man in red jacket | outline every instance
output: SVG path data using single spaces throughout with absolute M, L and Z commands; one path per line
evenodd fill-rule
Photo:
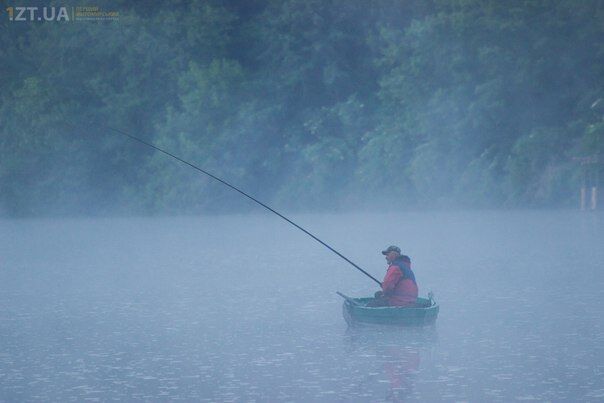
M 387 258 L 388 268 L 382 284 L 382 291 L 376 291 L 375 300 L 370 303 L 370 306 L 412 306 L 416 304 L 418 293 L 418 289 L 413 271 L 411 269 L 411 262 L 409 257 L 401 254 L 401 249 L 396 246 L 390 246 L 381 253 Z

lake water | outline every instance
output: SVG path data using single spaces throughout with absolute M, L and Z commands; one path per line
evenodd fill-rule
M 398 243 L 411 258 L 422 296 L 432 289 L 441 309 L 435 327 L 414 329 L 382 327 L 348 328 L 341 314 L 342 302 L 335 290 L 353 296 L 370 296 L 376 289 L 372 281 L 313 240 L 272 215 L 247 216 L 0 221 L 0 401 L 168 400 L 207 401 L 506 401 L 515 400 L 602 401 L 604 397 L 604 217 L 602 213 L 558 212 L 486 212 L 377 214 L 301 215 L 291 217 L 381 280 L 386 268 L 381 249 Z

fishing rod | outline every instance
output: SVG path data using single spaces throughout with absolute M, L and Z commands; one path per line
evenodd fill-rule
M 224 180 L 173 154 L 122 130 L 103 125 L 108 129 L 114 132 L 152 148 L 181 162 L 223 184 L 239 193 L 268 210 L 303 232 L 350 264 L 355 268 L 370 278 L 381 286 L 381 282 L 379 281 L 345 256 L 310 232 L 282 214 L 278 212 L 269 206 Z

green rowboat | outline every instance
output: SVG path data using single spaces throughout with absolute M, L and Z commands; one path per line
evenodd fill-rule
M 410 307 L 368 307 L 367 304 L 374 298 L 350 298 L 338 292 L 345 300 L 343 306 L 343 315 L 348 325 L 367 324 L 393 325 L 402 326 L 424 326 L 434 324 L 437 318 L 439 310 L 439 306 L 433 299 L 431 295 L 427 298 L 418 298 L 416 306 Z

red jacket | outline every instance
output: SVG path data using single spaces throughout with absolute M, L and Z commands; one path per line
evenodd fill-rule
M 416 283 L 414 274 L 411 269 L 409 264 L 401 260 L 396 260 L 389 265 L 389 267 L 382 283 L 382 288 L 385 297 L 391 306 L 408 306 L 416 303 L 418 295 L 418 288 Z

